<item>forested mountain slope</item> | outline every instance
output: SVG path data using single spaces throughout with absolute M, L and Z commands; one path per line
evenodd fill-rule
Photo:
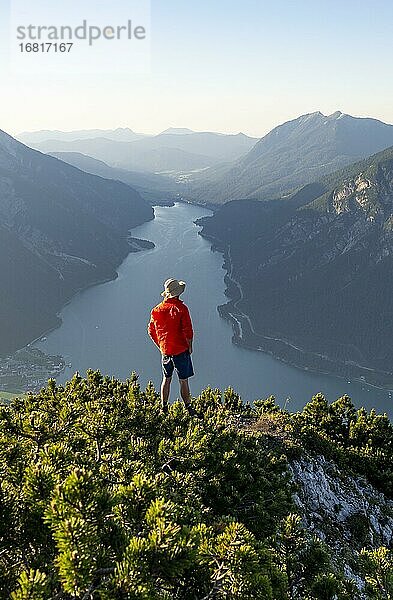
M 204 234 L 227 252 L 229 276 L 240 283 L 242 294 L 240 298 L 236 286 L 229 284 L 234 300 L 223 312 L 240 315 L 245 312 L 252 320 L 252 330 L 245 323 L 242 342 L 271 350 L 278 356 L 303 366 L 338 372 L 346 377 L 354 373 L 376 382 L 391 381 L 393 370 L 392 331 L 393 296 L 393 147 L 304 188 L 290 199 L 263 203 L 247 201 L 229 202 L 212 217 L 201 220 Z
M 51 155 L 65 162 L 74 166 L 83 171 L 109 179 L 114 179 L 122 182 L 132 187 L 147 199 L 151 199 L 156 203 L 163 201 L 169 201 L 177 197 L 179 190 L 179 186 L 174 179 L 166 176 L 149 173 L 131 171 L 110 166 L 104 162 L 83 154 L 75 152 L 53 152 Z
M 121 183 L 87 174 L 63 162 L 30 149 L 0 131 L 0 236 L 1 322 L 0 355 L 20 347 L 58 322 L 56 314 L 64 303 L 78 290 L 98 281 L 114 277 L 116 268 L 129 251 L 130 247 L 127 241 L 128 230 L 154 217 L 152 208 L 135 190 Z

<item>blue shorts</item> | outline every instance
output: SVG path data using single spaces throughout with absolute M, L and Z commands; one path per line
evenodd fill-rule
M 187 379 L 194 375 L 193 367 L 191 358 L 190 354 L 188 350 L 173 356 L 162 355 L 162 368 L 164 376 L 168 378 L 172 377 L 174 369 L 176 369 L 179 379 Z

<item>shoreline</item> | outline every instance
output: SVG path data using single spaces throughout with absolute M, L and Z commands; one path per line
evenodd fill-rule
M 135 253 L 155 249 L 155 244 L 149 240 L 138 238 L 132 235 L 133 230 L 151 220 L 155 220 L 155 211 L 152 218 L 128 230 L 126 238 L 129 248 L 128 252 L 114 268 L 115 270 L 113 276 L 102 278 L 92 282 L 75 290 L 73 294 L 62 305 L 56 313 L 54 317 L 57 322 L 53 325 L 44 330 L 37 336 L 26 344 L 16 350 L 10 355 L 5 356 L 4 359 L 26 349 L 34 348 L 36 343 L 46 337 L 52 332 L 59 328 L 62 324 L 61 313 L 78 295 L 93 287 L 114 281 L 119 277 L 118 269 L 121 265 L 131 253 Z M 165 201 L 152 204 L 152 208 L 164 206 L 170 208 L 176 205 L 176 203 L 187 205 L 196 205 L 181 198 L 176 198 L 175 200 L 166 202 Z M 65 358 L 62 354 L 61 357 L 65 363 L 63 369 L 57 374 L 61 374 L 69 366 L 66 362 Z M 200 208 L 204 208 L 210 211 L 212 210 L 206 206 L 197 204 Z M 3 359 L 0 356 L 0 361 Z M 48 374 L 49 378 L 52 375 Z
M 58 310 L 52 315 L 51 324 L 44 329 L 37 335 L 18 348 L 0 358 L 0 362 L 5 362 L 11 359 L 23 350 L 29 351 L 37 347 L 34 345 L 57 329 L 62 325 L 61 313 L 79 294 L 93 287 L 114 281 L 119 277 L 118 269 L 130 254 L 155 249 L 155 244 L 149 240 L 134 237 L 132 233 L 137 227 L 155 219 L 155 211 L 152 218 L 129 229 L 125 237 L 128 244 L 128 251 L 113 268 L 113 274 L 106 277 L 99 278 L 74 290 L 72 294 L 63 302 Z M 177 203 L 187 205 L 196 205 L 209 211 L 213 210 L 207 206 L 189 202 L 181 197 L 168 201 L 157 201 L 152 204 L 152 208 L 164 206 L 173 207 Z M 56 376 L 64 372 L 68 365 L 65 357 L 61 355 L 64 365 L 62 370 L 56 372 Z M 41 384 L 45 385 L 47 379 L 53 377 L 54 373 L 48 371 L 45 381 L 43 379 Z M 26 372 L 29 365 L 26 362 Z M 15 391 L 11 389 L 11 394 Z
M 64 308 L 70 304 L 79 294 L 93 287 L 114 281 L 118 278 L 119 274 L 117 270 L 116 270 L 113 276 L 100 279 L 80 288 L 76 289 L 70 298 L 61 306 L 60 310 L 56 313 L 55 317 L 61 321 L 58 324 L 47 329 L 34 339 L 15 351 L 15 352 L 31 346 L 41 339 L 60 327 L 62 323 L 60 315 Z M 127 254 L 115 268 L 118 269 L 127 257 L 130 254 L 149 250 L 155 248 L 154 243 L 150 241 L 132 237 L 127 237 L 127 241 L 132 243 L 143 242 L 138 248 L 130 244 L 129 242 L 130 250 Z M 146 243 L 145 247 L 141 246 Z
M 326 355 L 321 355 L 306 350 L 293 342 L 282 337 L 273 337 L 255 332 L 251 318 L 236 305 L 243 299 L 243 292 L 240 284 L 233 276 L 233 267 L 230 254 L 230 248 L 212 235 L 206 234 L 202 230 L 198 233 L 211 243 L 211 251 L 220 252 L 223 256 L 224 262 L 222 267 L 225 271 L 224 281 L 226 285 L 225 294 L 229 301 L 216 307 L 221 317 L 231 323 L 233 332 L 232 342 L 240 347 L 258 352 L 262 352 L 287 365 L 306 372 L 330 376 L 349 381 L 355 381 L 373 388 L 393 393 L 393 374 L 377 371 L 352 362 L 340 362 Z M 308 356 L 308 363 L 298 360 L 303 356 Z M 386 379 L 382 384 L 381 379 Z M 369 376 L 375 373 L 375 377 Z
M 119 277 L 118 269 L 121 265 L 130 254 L 150 250 L 155 248 L 154 243 L 149 240 L 142 239 L 131 236 L 130 232 L 140 225 L 136 225 L 135 227 L 129 230 L 126 238 L 129 248 L 128 252 L 114 268 L 113 276 L 104 277 L 79 288 L 75 290 L 73 294 L 62 304 L 60 308 L 55 314 L 53 318 L 56 319 L 56 323 L 44 330 L 39 335 L 11 353 L 4 356 L 0 357 L 0 361 L 4 361 L 17 355 L 18 352 L 35 348 L 35 344 L 57 329 L 62 325 L 61 313 L 78 295 L 93 287 L 114 281 Z M 61 371 L 56 372 L 56 376 L 62 374 L 67 366 L 64 355 L 59 355 L 63 361 L 64 365 Z M 54 374 L 48 372 L 46 380 Z M 2 391 L 7 393 L 7 390 Z M 139 224 L 143 225 L 144 223 Z

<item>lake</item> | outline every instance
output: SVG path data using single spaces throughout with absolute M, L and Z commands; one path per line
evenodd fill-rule
M 194 395 L 208 385 L 222 389 L 231 386 L 249 401 L 274 394 L 279 402 L 293 411 L 301 407 L 316 393 L 322 391 L 330 401 L 346 393 L 350 395 L 357 406 L 373 407 L 392 416 L 391 404 L 392 400 L 387 391 L 330 376 L 307 372 L 287 365 L 262 352 L 248 350 L 236 346 L 231 342 L 232 326 L 218 315 L 217 306 L 226 302 L 222 254 L 211 251 L 210 243 L 197 234 L 200 229 L 194 224 L 194 220 L 212 213 L 207 209 L 177 202 L 174 207 L 155 207 L 155 219 L 131 231 L 133 236 L 153 241 L 156 247 L 150 250 L 129 254 L 119 268 L 116 280 L 92 287 L 76 295 L 60 314 L 62 325 L 47 335 L 45 340 L 34 345 L 50 354 L 62 354 L 70 365 L 57 381 L 62 384 L 77 370 L 83 375 L 88 368 L 99 369 L 104 373 L 126 379 L 133 370 L 138 373 L 143 387 L 150 380 L 159 385 L 161 377 L 159 352 L 147 336 L 146 329 L 152 307 L 160 301 L 164 281 L 170 277 L 186 280 L 187 287 L 182 299 L 189 306 L 195 330 L 193 361 L 196 374 L 189 382 Z M 171 399 L 178 397 L 178 386 L 175 380 L 172 385 Z

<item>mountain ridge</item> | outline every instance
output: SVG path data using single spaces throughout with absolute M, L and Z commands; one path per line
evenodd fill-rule
M 39 142 L 47 139 L 80 140 L 101 137 L 114 140 L 133 141 L 146 137 L 146 134 L 138 133 L 125 126 L 125 128 L 119 127 L 115 129 L 99 129 L 77 130 L 66 131 L 56 130 L 49 130 L 27 131 L 18 133 L 15 137 L 18 140 L 29 145 L 29 143 Z
M 257 142 L 247 154 L 234 162 L 213 167 L 193 178 L 187 192 L 188 198 L 218 204 L 235 199 L 252 198 L 264 200 L 291 193 L 316 179 L 393 145 L 393 125 L 386 124 L 376 119 L 365 117 L 359 118 L 337 111 L 328 116 L 317 111 L 296 118 L 277 126 Z
M 220 134 L 212 132 L 168 133 L 164 132 L 156 136 L 148 136 L 138 140 L 131 141 L 113 140 L 103 137 L 75 140 L 53 139 L 41 140 L 37 142 L 33 139 L 23 139 L 33 147 L 43 152 L 49 153 L 65 151 L 79 152 L 105 162 L 111 166 L 123 168 L 130 170 L 154 172 L 159 171 L 190 171 L 207 167 L 220 162 L 237 158 L 249 150 L 258 139 L 241 134 L 234 135 L 226 134 Z

